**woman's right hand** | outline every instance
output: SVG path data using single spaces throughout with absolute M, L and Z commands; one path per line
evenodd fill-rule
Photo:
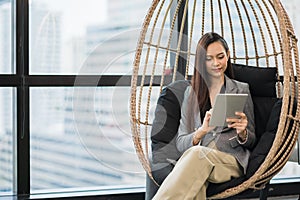
M 211 116 L 211 111 L 212 109 L 208 110 L 210 111 L 207 111 L 203 120 L 202 126 L 199 127 L 195 132 L 193 138 L 193 145 L 197 145 L 204 136 L 205 135 L 215 127 L 209 127 L 209 123 Z
M 211 116 L 212 109 L 208 110 L 210 111 L 206 111 L 206 113 L 201 127 L 199 127 L 203 129 L 202 130 L 206 132 L 206 133 L 213 129 L 213 127 L 210 127 L 209 124 Z

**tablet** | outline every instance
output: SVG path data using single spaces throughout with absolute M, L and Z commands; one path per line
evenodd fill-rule
M 225 94 L 219 94 L 217 95 L 213 106 L 212 109 L 211 120 L 210 118 L 209 126 L 222 126 L 226 125 L 226 118 L 231 117 L 236 117 L 235 112 L 243 112 L 246 101 L 247 100 L 248 94 L 231 94 L 227 93 Z

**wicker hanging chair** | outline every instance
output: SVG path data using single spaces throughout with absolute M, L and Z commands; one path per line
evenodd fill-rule
M 130 112 L 131 116 L 131 126 L 134 144 L 140 161 L 149 177 L 153 179 L 150 163 L 149 135 L 153 119 L 153 108 L 156 104 L 157 99 L 164 86 L 179 79 L 189 79 L 193 65 L 196 42 L 205 32 L 217 32 L 225 38 L 230 46 L 232 63 L 242 64 L 268 68 L 273 67 L 277 68 L 278 81 L 282 83 L 283 87 L 277 87 L 277 95 L 282 97 L 282 104 L 279 123 L 275 139 L 271 148 L 263 163 L 253 176 L 237 186 L 228 189 L 215 195 L 214 198 L 225 198 L 239 193 L 249 188 L 255 188 L 263 186 L 272 179 L 274 175 L 281 170 L 287 161 L 295 145 L 298 136 L 299 128 L 299 88 L 296 82 L 300 75 L 297 44 L 297 40 L 294 30 L 287 13 L 279 0 L 179 0 L 175 1 L 154 0 L 145 18 L 137 45 L 132 76 Z M 292 104 L 296 106 L 296 112 L 292 112 Z

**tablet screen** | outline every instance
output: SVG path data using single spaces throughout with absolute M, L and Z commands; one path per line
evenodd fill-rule
M 222 126 L 226 125 L 226 118 L 231 117 L 236 117 L 235 112 L 243 112 L 244 108 L 248 95 L 249 94 L 233 94 L 227 93 L 225 94 L 218 94 L 216 97 L 214 104 L 212 108 L 212 113 L 210 121 L 209 126 Z

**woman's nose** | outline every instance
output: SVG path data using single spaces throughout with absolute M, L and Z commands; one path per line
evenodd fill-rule
M 213 64 L 214 66 L 218 66 L 219 62 L 217 58 L 214 58 L 213 60 Z

